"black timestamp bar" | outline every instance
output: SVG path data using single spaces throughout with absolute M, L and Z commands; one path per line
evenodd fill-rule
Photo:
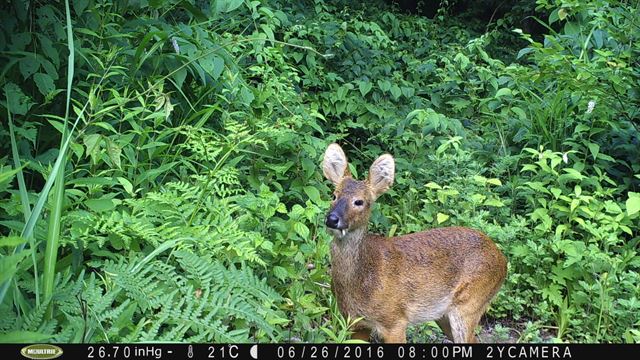
M 4 359 L 53 359 L 58 358 L 102 360 L 141 359 L 167 360 L 180 359 L 212 359 L 229 360 L 244 359 L 252 360 L 263 359 L 289 360 L 298 359 L 320 360 L 339 359 L 399 359 L 403 360 L 424 359 L 576 359 L 607 358 L 635 358 L 640 351 L 640 345 L 614 344 L 401 344 L 213 344 L 132 343 L 134 344 L 0 344 L 0 350 Z

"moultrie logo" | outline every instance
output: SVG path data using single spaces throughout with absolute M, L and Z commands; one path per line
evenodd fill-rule
M 63 350 L 59 347 L 54 345 L 46 344 L 34 344 L 23 347 L 20 352 L 23 356 L 27 358 L 36 360 L 47 359 L 53 359 L 58 357 L 63 354 Z

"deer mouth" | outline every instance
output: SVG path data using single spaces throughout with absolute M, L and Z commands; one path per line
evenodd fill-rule
M 348 231 L 348 228 L 339 229 L 333 228 L 328 228 L 329 231 L 335 236 L 341 239 L 342 238 L 343 238 L 347 235 Z

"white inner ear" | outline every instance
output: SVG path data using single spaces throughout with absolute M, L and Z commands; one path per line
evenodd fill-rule
M 393 157 L 391 155 L 385 154 L 378 158 L 372 165 L 370 169 L 370 174 L 369 178 L 370 184 L 376 194 L 378 195 L 387 190 L 393 183 L 395 172 L 395 165 Z
M 333 173 L 336 175 L 342 176 L 346 167 L 346 162 L 343 156 L 340 154 L 336 152 L 332 152 L 328 154 L 328 158 L 327 161 Z
M 345 155 L 341 148 L 336 144 L 331 144 L 327 149 L 324 156 L 323 165 L 323 171 L 325 176 L 335 184 L 337 184 L 343 178 L 347 165 L 347 160 Z

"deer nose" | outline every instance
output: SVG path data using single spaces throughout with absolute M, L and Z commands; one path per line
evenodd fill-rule
M 326 219 L 326 225 L 330 228 L 337 229 L 340 221 L 339 217 L 335 214 L 333 213 L 329 213 Z

